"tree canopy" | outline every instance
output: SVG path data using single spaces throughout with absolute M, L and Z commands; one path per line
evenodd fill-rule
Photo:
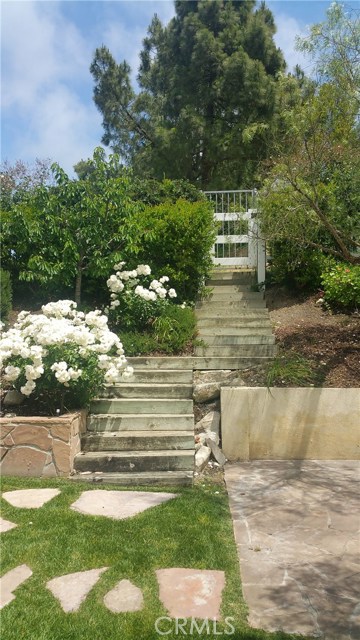
M 284 69 L 285 63 L 281 52 L 274 43 L 275 26 L 272 14 L 263 2 L 258 8 L 254 0 L 198 0 L 189 2 L 175 1 L 176 16 L 165 27 L 155 14 L 144 40 L 138 77 L 140 91 L 136 93 L 130 82 L 130 68 L 126 61 L 117 63 L 108 49 L 103 46 L 97 49 L 90 69 L 95 82 L 94 100 L 103 117 L 104 135 L 102 141 L 118 152 L 124 161 L 132 166 L 136 174 L 149 177 L 185 178 L 202 188 L 252 188 L 259 161 L 266 155 L 266 130 L 274 115 L 277 73 Z
M 360 235 L 360 178 L 359 99 L 360 79 L 357 64 L 360 54 L 360 23 L 358 15 L 352 14 L 350 27 L 349 18 L 342 5 L 333 4 L 328 11 L 327 20 L 323 23 L 313 26 L 309 36 L 300 43 L 302 50 L 311 52 L 318 75 L 318 83 L 305 83 L 303 93 L 298 93 L 293 105 L 284 99 L 280 114 L 283 129 L 282 135 L 274 141 L 273 156 L 264 169 L 265 179 L 260 195 L 260 206 L 263 232 L 270 241 L 290 241 L 299 248 L 312 247 L 354 264 L 359 263 Z M 288 85 L 290 79 L 282 78 L 283 88 Z M 326 58 L 325 53 L 331 53 L 332 57 Z

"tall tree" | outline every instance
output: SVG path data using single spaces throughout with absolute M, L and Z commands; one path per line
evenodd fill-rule
M 158 177 L 185 178 L 203 188 L 215 187 L 220 188 L 252 187 L 256 168 L 266 152 L 266 130 L 274 115 L 277 73 L 285 67 L 282 53 L 274 44 L 275 25 L 272 15 L 263 2 L 257 9 L 255 0 L 199 0 L 190 2 L 175 1 L 176 16 L 165 27 L 155 14 L 144 41 L 138 78 L 140 91 L 136 94 L 129 80 L 130 69 L 126 61 L 117 64 L 107 47 L 98 48 L 90 68 L 95 81 L 94 100 L 103 117 L 104 134 L 103 142 L 116 150 L 127 163 L 131 164 L 137 174 Z

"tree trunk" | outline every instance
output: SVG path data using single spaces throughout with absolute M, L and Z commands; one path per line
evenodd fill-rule
M 82 276 L 82 269 L 81 262 L 79 262 L 77 268 L 76 278 L 75 287 L 75 301 L 79 306 L 81 302 L 81 296 Z

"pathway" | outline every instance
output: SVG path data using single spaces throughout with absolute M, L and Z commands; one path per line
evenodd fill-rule
M 249 608 L 249 625 L 270 631 L 280 630 L 322 638 L 326 640 L 358 640 L 360 636 L 360 529 L 359 500 L 360 462 L 350 461 L 255 461 L 244 463 L 236 463 L 226 467 L 225 476 L 239 557 L 244 598 Z

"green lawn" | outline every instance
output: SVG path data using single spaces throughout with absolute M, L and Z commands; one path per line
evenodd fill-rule
M 155 569 L 177 567 L 224 570 L 226 577 L 226 586 L 223 593 L 222 615 L 233 617 L 236 630 L 231 636 L 225 634 L 226 625 L 218 623 L 215 635 L 195 632 L 192 637 L 200 638 L 229 637 L 235 640 L 287 640 L 296 637 L 281 633 L 272 634 L 250 629 L 246 623 L 246 607 L 242 598 L 238 562 L 227 498 L 226 490 L 217 484 L 204 484 L 192 488 L 176 489 L 177 498 L 124 521 L 114 521 L 107 518 L 82 515 L 68 508 L 85 489 L 91 490 L 91 486 L 64 480 L 50 480 L 2 478 L 2 491 L 27 488 L 56 487 L 61 488 L 61 494 L 39 509 L 16 509 L 2 499 L 2 517 L 18 524 L 17 528 L 2 534 L 1 575 L 20 564 L 28 564 L 34 574 L 15 591 L 16 599 L 1 611 L 1 636 L 7 640 L 146 640 L 185 637 L 181 632 L 162 636 L 155 631 L 155 622 L 158 617 L 167 615 L 158 598 L 158 588 Z M 49 580 L 62 574 L 109 566 L 76 613 L 65 613 L 44 584 Z M 143 590 L 145 606 L 141 612 L 114 615 L 102 604 L 103 597 L 120 579 L 129 579 Z M 114 490 L 114 486 L 102 487 Z

